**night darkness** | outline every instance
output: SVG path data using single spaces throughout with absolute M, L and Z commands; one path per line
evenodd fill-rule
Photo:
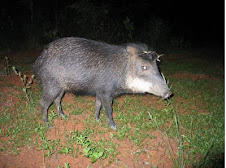
M 68 0 L 52 0 L 48 1 L 44 0 L 19 0 L 15 1 L 9 0 L 0 2 L 1 13 L 0 34 L 1 39 L 0 46 L 2 49 L 7 48 L 31 48 L 39 46 L 60 37 L 72 36 L 76 36 L 105 41 L 112 43 L 122 43 L 130 41 L 138 41 L 145 42 L 154 46 L 168 46 L 172 44 L 172 40 L 183 41 L 181 45 L 189 44 L 189 46 L 204 45 L 214 46 L 219 45 L 223 45 L 224 37 L 224 4 L 220 1 L 168 1 L 160 0 L 156 1 L 138 0 L 130 1 L 126 0 L 116 1 L 100 1 L 82 0 L 78 1 Z

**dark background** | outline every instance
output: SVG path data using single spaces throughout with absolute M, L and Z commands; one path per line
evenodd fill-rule
M 12 50 L 41 48 L 45 44 L 57 38 L 69 36 L 75 36 L 104 41 L 117 44 L 128 42 L 144 42 L 153 47 L 161 50 L 165 50 L 179 48 L 185 48 L 201 46 L 212 47 L 218 46 L 223 47 L 224 39 L 224 1 L 197 1 L 191 0 L 187 1 L 159 0 L 154 1 L 148 0 L 111 0 L 107 1 L 101 0 L 16 0 L 4 0 L 0 2 L 0 16 L 1 20 L 0 25 L 0 50 L 8 49 Z

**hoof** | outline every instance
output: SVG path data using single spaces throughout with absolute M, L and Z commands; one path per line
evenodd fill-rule
M 48 122 L 46 122 L 46 125 L 48 129 L 52 128 L 52 124 Z
M 117 128 L 117 126 L 115 124 L 114 126 L 110 126 L 110 127 L 112 130 L 116 130 Z
M 94 117 L 97 122 L 99 123 L 100 122 L 99 117 L 95 117 L 97 116 Z
M 67 117 L 65 114 L 62 113 L 58 114 L 64 119 L 68 118 Z

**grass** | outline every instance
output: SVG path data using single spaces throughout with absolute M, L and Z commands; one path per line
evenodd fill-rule
M 222 162 L 224 151 L 224 88 L 223 71 L 216 69 L 217 63 L 208 59 L 204 60 L 199 57 L 191 57 L 188 53 L 188 58 L 167 59 L 163 60 L 160 66 L 165 76 L 173 86 L 172 90 L 175 96 L 170 100 L 166 102 L 160 100 L 150 95 L 126 95 L 114 100 L 113 109 L 115 115 L 114 119 L 118 126 L 116 131 L 111 130 L 106 124 L 106 119 L 103 109 L 101 112 L 99 124 L 93 119 L 94 113 L 94 100 L 86 96 L 82 96 L 76 97 L 68 102 L 63 100 L 63 109 L 68 113 L 68 118 L 64 120 L 57 116 L 54 107 L 49 108 L 49 118 L 52 126 L 50 129 L 41 122 L 41 117 L 38 101 L 41 93 L 36 91 L 37 87 L 36 83 L 31 85 L 32 101 L 35 108 L 30 108 L 23 103 L 27 99 L 22 95 L 24 86 L 15 86 L 8 84 L 0 84 L 1 89 L 7 87 L 15 91 L 10 93 L 10 97 L 17 99 L 17 103 L 15 103 L 11 106 L 4 106 L 1 111 L 0 116 L 0 152 L 19 154 L 20 148 L 33 146 L 37 150 L 42 151 L 43 161 L 43 166 L 45 166 L 46 157 L 51 158 L 54 154 L 69 155 L 73 157 L 83 156 L 88 158 L 92 164 L 98 161 L 100 165 L 104 160 L 108 160 L 108 164 L 119 164 L 118 156 L 123 156 L 121 148 L 124 144 L 128 143 L 138 151 L 133 156 L 134 162 L 139 163 L 141 153 L 149 154 L 144 148 L 152 145 L 147 142 L 156 138 L 151 131 L 156 131 L 160 132 L 162 140 L 166 145 L 166 153 L 169 155 L 174 167 L 185 167 L 190 164 L 193 167 L 220 167 Z M 59 121 L 64 124 L 71 122 L 74 129 L 65 128 L 61 136 L 54 139 L 49 139 L 50 130 L 57 132 L 61 129 L 57 121 Z M 176 73 L 203 74 L 208 77 L 198 80 L 191 79 L 187 77 L 183 78 L 177 78 L 171 75 Z M 8 98 L 6 93 L 2 92 L 1 94 L 2 100 L 0 101 L 1 107 Z M 172 147 L 172 141 L 176 141 L 177 146 L 176 152 Z M 76 130 L 76 125 L 82 125 L 81 130 Z M 65 162 L 63 167 L 70 167 L 70 163 Z M 152 160 L 144 162 L 150 164 Z M 158 165 L 152 165 L 152 167 L 158 167 Z M 210 67 L 205 69 L 199 67 Z M 187 57 L 185 52 L 183 56 Z M 209 78 L 213 76 L 216 78 Z
M 179 126 L 179 124 L 178 120 L 177 115 L 174 110 L 170 109 L 168 102 L 167 105 L 168 110 L 172 111 L 174 116 L 175 121 L 176 133 L 176 137 L 178 146 L 177 151 L 177 155 L 178 156 L 174 157 L 174 151 L 172 147 L 171 143 L 169 139 L 168 133 L 163 132 L 160 127 L 158 122 L 155 116 L 153 116 L 150 112 L 149 115 L 150 119 L 153 124 L 154 124 L 156 128 L 160 133 L 163 139 L 164 140 L 166 141 L 168 145 L 166 145 L 167 148 L 173 163 L 174 167 L 176 167 L 181 168 L 186 166 L 185 162 L 186 160 L 185 158 L 187 157 L 185 152 L 184 149 L 184 136 L 182 135 L 181 134 Z

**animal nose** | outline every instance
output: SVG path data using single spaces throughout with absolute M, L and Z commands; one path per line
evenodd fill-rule
M 165 94 L 164 99 L 168 99 L 173 96 L 173 93 L 170 91 L 169 91 Z

